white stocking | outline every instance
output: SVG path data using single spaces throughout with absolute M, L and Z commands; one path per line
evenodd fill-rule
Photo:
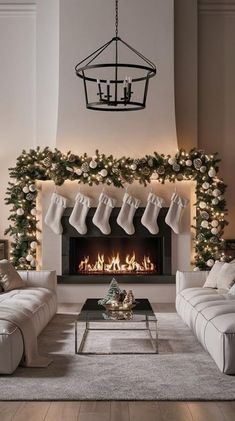
M 185 198 L 181 197 L 176 193 L 173 193 L 172 197 L 171 198 L 171 203 L 165 219 L 165 221 L 172 229 L 176 234 L 179 234 L 180 230 L 180 223 L 184 208 L 186 207 L 189 202 L 189 200 Z
M 92 199 L 80 193 L 78 193 L 75 198 L 75 204 L 72 212 L 69 219 L 69 223 L 82 235 L 87 234 L 86 218 L 88 211 L 92 204 Z
M 132 235 L 134 234 L 135 230 L 135 228 L 133 224 L 133 218 L 137 209 L 138 208 L 140 204 L 140 200 L 130 195 L 126 192 L 124 195 L 123 199 L 123 203 L 120 211 L 118 215 L 117 220 L 118 225 L 120 225 L 127 234 Z
M 141 219 L 141 223 L 146 227 L 151 234 L 156 234 L 159 232 L 159 228 L 157 222 L 158 215 L 162 206 L 163 206 L 164 200 L 156 195 L 152 193 L 149 193 L 147 200 L 147 204 Z
M 61 223 L 61 218 L 67 205 L 67 199 L 64 197 L 56 193 L 53 193 L 51 197 L 51 201 L 44 220 L 45 224 L 49 226 L 54 233 L 58 235 L 63 233 L 63 229 Z
M 103 234 L 107 235 L 111 233 L 111 229 L 110 227 L 109 220 L 112 210 L 114 207 L 116 203 L 116 199 L 111 198 L 104 193 L 101 193 L 100 197 L 99 198 L 99 203 L 96 210 L 92 220 L 93 224 L 97 226 Z

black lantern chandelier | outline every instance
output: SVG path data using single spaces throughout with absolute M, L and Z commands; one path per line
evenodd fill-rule
M 110 111 L 131 111 L 143 109 L 145 108 L 148 90 L 149 79 L 156 75 L 156 66 L 148 59 L 118 36 L 118 0 L 115 0 L 116 9 L 115 24 L 115 36 L 83 60 L 77 64 L 75 68 L 77 76 L 83 79 L 85 93 L 86 107 L 91 110 Z M 132 55 L 135 59 L 130 63 L 126 63 L 125 60 L 119 61 L 121 54 L 126 57 Z M 100 62 L 101 58 L 107 60 L 102 63 Z

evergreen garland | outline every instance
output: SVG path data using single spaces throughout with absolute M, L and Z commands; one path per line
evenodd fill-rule
M 47 147 L 42 150 L 38 147 L 24 152 L 17 158 L 15 167 L 9 169 L 10 178 L 16 181 L 9 182 L 5 202 L 11 206 L 9 219 L 11 224 L 5 232 L 13 237 L 11 252 L 11 261 L 17 269 L 36 269 L 37 229 L 36 201 L 37 193 L 36 180 L 53 180 L 56 186 L 60 186 L 67 180 L 75 180 L 79 183 L 89 184 L 89 186 L 101 184 L 112 185 L 119 188 L 127 183 L 131 184 L 136 180 L 145 186 L 153 180 L 163 183 L 167 181 L 173 182 L 187 180 L 196 180 L 196 191 L 195 246 L 195 254 L 194 261 L 195 267 L 204 270 L 213 266 L 215 260 L 223 259 L 223 231 L 227 221 L 225 220 L 226 206 L 224 195 L 226 187 L 222 180 L 217 176 L 219 160 L 217 154 L 207 155 L 202 150 L 192 149 L 188 154 L 183 150 L 178 151 L 174 157 L 156 153 L 137 159 L 124 156 L 118 160 L 111 155 L 107 156 L 96 151 L 95 156 L 90 157 L 86 154 L 78 156 L 69 152 L 64 154 L 56 148 L 53 152 Z

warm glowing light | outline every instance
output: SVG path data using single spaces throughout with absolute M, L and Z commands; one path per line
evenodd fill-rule
M 90 261 L 90 256 L 84 256 L 83 260 L 79 263 L 78 270 L 80 272 L 89 272 L 96 273 L 98 272 L 119 273 L 123 274 L 133 272 L 137 273 L 140 272 L 154 272 L 157 270 L 153 262 L 152 264 L 150 257 L 144 255 L 143 260 L 141 261 L 136 260 L 135 251 L 131 254 L 127 254 L 122 261 L 118 252 L 109 257 L 105 257 L 104 254 L 98 253 L 96 260 L 93 264 Z

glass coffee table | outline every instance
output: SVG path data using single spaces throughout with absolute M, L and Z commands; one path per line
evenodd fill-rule
M 101 355 L 118 354 L 158 354 L 158 343 L 157 320 L 150 303 L 148 299 L 136 299 L 137 305 L 130 311 L 108 311 L 102 306 L 98 304 L 98 299 L 87 299 L 82 308 L 75 322 L 75 354 L 97 354 Z M 87 336 L 90 331 L 106 331 L 104 330 L 123 331 L 147 331 L 152 345 L 152 351 L 144 352 L 112 352 L 87 352 L 83 350 Z M 83 327 L 82 337 L 78 345 L 78 332 Z M 98 322 L 98 327 L 96 326 Z

